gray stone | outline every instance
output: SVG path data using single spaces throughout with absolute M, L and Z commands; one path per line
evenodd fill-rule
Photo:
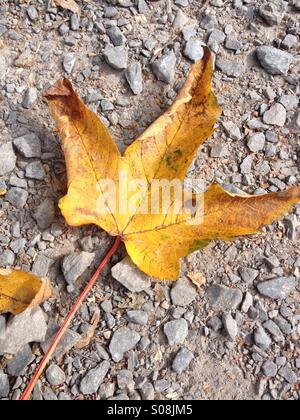
M 210 35 L 208 41 L 207 45 L 213 52 L 217 53 L 219 49 L 219 45 L 223 43 L 225 41 L 226 37 L 225 33 L 223 31 L 217 30 L 213 30 Z
M 53 386 L 58 386 L 63 384 L 65 382 L 66 378 L 64 371 L 58 366 L 54 364 L 53 364 L 49 366 L 45 373 L 48 383 Z
M 251 136 L 250 137 L 247 144 L 249 148 L 252 152 L 256 153 L 263 150 L 265 145 L 265 137 L 264 133 L 257 133 Z
M 292 55 L 286 52 L 270 46 L 261 46 L 256 49 L 256 53 L 259 61 L 263 68 L 269 73 L 273 75 L 287 75 L 288 71 L 293 59 Z
M 279 26 L 283 18 L 283 14 L 279 7 L 279 4 L 273 3 L 275 2 L 268 1 L 267 3 L 262 5 L 259 9 L 259 14 L 265 21 L 267 23 L 271 26 Z
M 177 374 L 181 374 L 187 369 L 194 358 L 194 354 L 188 349 L 186 348 L 182 348 L 177 354 L 173 362 L 172 367 L 173 371 L 177 373 Z
M 36 306 L 27 309 L 22 313 L 11 318 L 7 324 L 5 338 L 0 341 L 0 354 L 8 353 L 11 354 L 16 354 L 27 344 L 33 342 L 42 342 L 45 338 L 47 327 L 44 314 L 40 307 Z
M 159 80 L 166 83 L 170 83 L 174 79 L 176 62 L 177 61 L 175 53 L 172 51 L 165 54 L 160 58 L 155 61 L 152 65 L 152 69 L 154 73 L 158 80 Z
M 128 389 L 129 389 L 133 381 L 133 374 L 131 371 L 124 369 L 120 371 L 119 371 L 117 375 L 117 382 L 119 389 L 123 390 L 127 388 Z M 134 384 L 133 382 L 133 386 L 134 388 Z
M 295 277 L 280 277 L 275 279 L 262 282 L 257 285 L 258 291 L 259 289 L 260 294 L 271 299 L 278 300 L 284 300 L 289 296 L 291 292 L 295 290 L 297 283 Z
M 213 285 L 208 289 L 207 294 L 210 305 L 214 311 L 223 311 L 223 312 L 231 310 L 235 310 L 241 305 L 243 298 L 243 293 L 238 289 L 233 289 L 220 285 Z
M 287 50 L 293 49 L 293 48 L 297 47 L 298 43 L 298 37 L 292 34 L 287 34 L 283 40 L 281 44 L 281 47 Z
M 32 133 L 22 136 L 17 138 L 13 140 L 13 143 L 15 147 L 20 154 L 26 158 L 37 158 L 41 157 L 41 144 L 40 140 L 36 134 Z
M 290 111 L 297 108 L 299 103 L 299 99 L 297 96 L 293 95 L 289 94 L 291 95 L 286 94 L 288 95 L 283 95 L 280 99 L 280 103 L 285 107 L 286 111 Z
M 233 140 L 238 141 L 242 139 L 242 135 L 240 130 L 238 126 L 231 121 L 227 121 L 222 123 L 223 126 L 227 135 Z
M 227 145 L 219 142 L 219 143 L 216 144 L 212 146 L 210 156 L 213 158 L 224 158 L 229 156 L 229 151 Z
M 103 383 L 100 387 L 99 392 L 99 396 L 101 400 L 106 400 L 113 396 L 115 392 L 115 385 L 113 382 L 109 382 L 107 383 Z
M 283 105 L 279 103 L 276 103 L 272 105 L 270 109 L 265 112 L 263 116 L 263 120 L 265 124 L 277 126 L 282 127 L 285 125 L 286 119 L 286 110 Z
M 65 22 L 61 24 L 58 29 L 60 35 L 62 35 L 62 36 L 68 33 L 70 29 L 68 25 Z
M 27 367 L 32 361 L 34 358 L 33 354 L 32 354 L 30 346 L 27 343 L 16 355 L 12 360 L 8 362 L 7 367 L 7 371 L 9 375 L 17 377 L 18 376 L 24 375 L 25 371 Z
M 124 46 L 116 46 L 118 47 L 107 46 L 104 52 L 104 57 L 107 63 L 112 67 L 117 70 L 123 70 L 127 68 L 128 64 L 128 51 L 126 47 Z
M 189 0 L 175 0 L 175 5 L 183 7 L 187 7 L 189 4 Z
M 237 323 L 230 313 L 223 315 L 223 323 L 225 331 L 229 338 L 233 341 L 235 341 L 239 333 L 239 331 Z
M 145 14 L 149 12 L 150 10 L 145 0 L 138 0 L 138 10 L 140 14 Z
M 219 317 L 215 316 L 214 316 L 207 322 L 207 326 L 214 332 L 218 332 L 223 328 L 223 324 Z
M 147 400 L 152 401 L 155 399 L 155 395 L 154 388 L 152 384 L 148 382 L 146 382 L 138 389 L 140 389 L 140 393 L 142 398 L 142 400 Z
M 169 345 L 172 345 L 183 344 L 188 334 L 188 324 L 186 320 L 181 318 L 177 320 L 171 321 L 165 324 L 164 328 L 164 332 L 168 340 Z
M 131 310 L 126 313 L 126 317 L 129 322 L 132 322 L 143 326 L 147 324 L 148 320 L 148 316 L 147 312 L 139 310 Z
M 263 325 L 266 331 L 271 334 L 272 337 L 274 341 L 278 343 L 286 341 L 285 340 L 285 338 L 277 324 L 271 320 L 267 320 Z
M 119 362 L 123 359 L 124 353 L 128 351 L 133 349 L 140 340 L 140 335 L 134 331 L 126 327 L 122 327 L 116 331 L 113 336 L 109 348 L 109 350 L 114 361 Z
M 34 22 L 38 20 L 39 16 L 37 10 L 34 6 L 31 6 L 27 7 L 26 11 L 28 16 L 30 20 Z
M 241 50 L 243 46 L 242 42 L 237 39 L 237 35 L 228 35 L 226 38 L 225 47 L 230 50 L 236 51 Z
M 7 375 L 0 371 L 0 399 L 8 397 L 10 390 L 9 380 Z
M 54 261 L 46 256 L 47 255 L 39 254 L 35 260 L 34 261 L 32 268 L 32 272 L 37 275 L 43 278 L 46 277 L 52 264 L 54 263 Z
M 82 339 L 81 335 L 72 330 L 68 329 L 60 341 L 54 353 L 54 357 L 60 358 L 70 351 L 78 341 Z M 45 339 L 41 344 L 42 349 L 45 354 L 47 352 L 53 340 L 59 329 L 59 325 L 52 321 L 50 321 L 47 331 Z
M 249 309 L 253 306 L 253 296 L 248 292 L 246 292 L 244 300 L 242 305 L 241 310 L 244 313 L 248 313 Z
M 37 208 L 33 213 L 33 217 L 37 223 L 39 228 L 42 230 L 44 230 L 50 227 L 54 221 L 55 217 L 55 208 L 53 200 L 49 198 L 46 198 Z
M 253 284 L 254 280 L 259 276 L 259 271 L 251 268 L 241 268 L 239 271 L 242 280 L 248 284 Z
M 173 23 L 173 27 L 175 31 L 182 31 L 186 25 L 188 21 L 188 19 L 181 9 L 180 8 L 177 12 L 176 16 Z
M 216 62 L 216 67 L 229 77 L 233 77 L 236 78 L 241 77 L 244 73 L 244 65 L 240 62 L 231 60 L 223 59 L 217 59 Z
M 7 65 L 6 58 L 2 55 L 0 57 L 0 80 L 6 79 L 4 78 L 6 77 Z
M 27 89 L 24 96 L 22 103 L 22 106 L 27 109 L 28 109 L 32 108 L 36 101 L 37 101 L 38 93 L 37 89 L 34 87 L 30 87 L 32 88 Z
M 80 24 L 78 16 L 76 14 L 72 14 L 70 22 L 72 31 L 78 31 L 80 27 Z
M 272 342 L 272 341 L 267 333 L 263 327 L 260 327 L 255 331 L 254 336 L 254 341 L 257 346 L 261 349 L 265 351 L 266 350 L 271 346 Z
M 65 257 L 62 263 L 62 269 L 66 282 L 71 285 L 85 272 L 88 267 L 90 267 L 93 262 L 95 257 L 95 253 L 80 252 L 82 253 L 73 253 Z
M 184 51 L 184 55 L 192 61 L 196 62 L 197 61 L 202 59 L 204 55 L 204 45 L 202 41 L 198 39 L 193 39 L 192 37 L 186 44 Z
M 6 328 L 6 322 L 5 317 L 0 315 L 0 340 L 1 340 L 5 338 Z
M 25 170 L 25 174 L 27 178 L 38 180 L 42 180 L 45 179 L 46 175 L 46 173 L 42 164 L 40 161 L 33 161 L 26 166 Z
M 289 239 L 293 241 L 297 241 L 298 239 L 298 230 L 299 226 L 298 219 L 296 215 L 288 215 L 284 220 L 284 224 L 286 228 L 286 233 Z
M 200 27 L 203 29 L 207 30 L 208 32 L 213 30 L 213 29 L 218 27 L 218 22 L 217 17 L 211 14 L 206 14 L 208 15 L 204 16 L 200 23 Z
M 131 261 L 129 257 L 127 257 L 112 268 L 111 272 L 113 277 L 121 284 L 126 288 L 132 292 L 137 293 L 141 292 L 150 288 L 151 284 L 150 278 L 139 270 Z
M 110 39 L 110 40 L 115 47 L 120 46 L 121 46 L 126 43 L 126 38 L 122 32 L 119 27 L 115 26 L 111 26 L 113 27 L 108 28 L 106 32 Z
M 80 390 L 83 395 L 89 395 L 97 393 L 98 390 L 108 372 L 110 368 L 110 363 L 107 361 L 103 361 L 100 365 L 95 368 L 91 370 L 85 375 L 81 381 L 80 386 Z
M 194 301 L 197 295 L 196 289 L 195 288 L 189 280 L 185 278 L 180 278 L 174 285 L 171 290 L 171 298 L 174 305 L 183 306 L 187 306 Z
M 284 367 L 280 369 L 279 374 L 281 376 L 286 380 L 289 384 L 294 385 L 297 383 L 298 383 L 299 378 L 298 377 L 292 369 L 287 367 Z
M 267 361 L 263 364 L 262 368 L 263 374 L 267 377 L 273 378 L 274 377 L 277 375 L 278 369 L 277 365 L 273 362 L 271 361 Z
M 131 89 L 135 95 L 142 93 L 143 89 L 143 81 L 142 68 L 140 62 L 136 62 L 129 65 L 128 68 L 125 73 L 125 76 L 129 85 Z
M 9 190 L 4 199 L 14 206 L 20 209 L 24 207 L 27 201 L 28 197 L 28 193 L 26 190 L 16 187 L 14 187 Z
M 0 176 L 6 175 L 7 173 L 11 172 L 15 169 L 16 163 L 16 157 L 13 148 L 12 144 L 11 142 L 0 145 Z
M 76 55 L 72 53 L 68 53 L 70 54 L 65 55 L 63 59 L 63 68 L 65 72 L 69 75 L 71 74 L 73 70 L 76 63 L 77 59 Z
M 243 161 L 240 167 L 240 170 L 242 174 L 247 175 L 251 174 L 252 171 L 253 159 L 251 155 L 248 155 Z
M 15 257 L 14 253 L 10 250 L 4 250 L 0 255 L 0 267 L 4 267 L 11 266 L 13 265 L 15 261 Z

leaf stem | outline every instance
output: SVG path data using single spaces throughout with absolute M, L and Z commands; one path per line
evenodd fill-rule
M 118 249 L 121 242 L 121 238 L 117 237 L 112 247 L 103 260 L 85 288 L 75 303 L 66 319 L 54 338 L 48 350 L 44 356 L 33 376 L 20 398 L 20 401 L 27 401 L 30 397 L 33 390 L 36 384 L 43 372 L 46 366 L 50 360 L 58 345 L 61 339 L 65 333 L 78 310 L 83 302 L 91 291 L 97 280 L 100 274 L 111 258 L 115 253 Z

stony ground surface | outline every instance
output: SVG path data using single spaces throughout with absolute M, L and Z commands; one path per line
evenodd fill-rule
M 63 75 L 69 77 L 90 107 L 98 112 L 113 133 L 121 151 L 170 104 L 185 79 L 193 60 L 201 57 L 203 42 L 209 45 L 216 56 L 214 87 L 224 111 L 213 138 L 200 150 L 186 182 L 198 178 L 197 190 L 203 189 L 214 180 L 230 190 L 257 193 L 283 190 L 299 182 L 299 145 L 300 1 L 240 0 L 103 0 L 77 1 L 82 10 L 80 20 L 70 12 L 56 7 L 52 0 L 2 0 L 0 7 L 0 189 L 8 192 L 0 200 L 0 266 L 22 268 L 50 278 L 59 297 L 14 318 L 0 317 L 0 399 L 18 399 L 53 335 L 81 288 L 112 243 L 108 236 L 93 226 L 76 229 L 68 227 L 59 212 L 57 204 L 66 191 L 66 171 L 60 145 L 41 93 Z M 298 227 L 300 212 L 299 205 L 290 216 L 266 229 L 262 236 L 242 239 L 230 244 L 217 241 L 183 261 L 181 279 L 174 285 L 152 281 L 133 268 L 121 250 L 103 274 L 94 292 L 83 306 L 34 393 L 34 399 L 264 399 L 298 400 L 300 396 L 300 248 Z M 206 284 L 197 290 L 190 279 L 201 275 Z

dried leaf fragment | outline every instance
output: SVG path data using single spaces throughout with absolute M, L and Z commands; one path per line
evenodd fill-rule
M 49 279 L 42 281 L 38 276 L 18 270 L 0 269 L 0 314 L 9 312 L 15 315 L 20 313 L 32 306 L 38 305 L 48 299 L 52 296 L 52 291 Z

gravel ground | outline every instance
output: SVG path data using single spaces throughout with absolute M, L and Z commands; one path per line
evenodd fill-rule
M 0 199 L 0 267 L 19 267 L 50 278 L 59 297 L 14 318 L 0 317 L 0 399 L 18 399 L 53 335 L 84 284 L 110 246 L 111 240 L 105 233 L 92 226 L 76 229 L 68 227 L 59 213 L 57 202 L 66 193 L 66 171 L 59 140 L 41 93 L 63 75 L 70 78 L 88 105 L 99 113 L 114 135 L 121 150 L 125 149 L 174 99 L 195 59 L 201 57 L 203 42 L 209 45 L 216 56 L 214 87 L 223 109 L 215 134 L 201 149 L 187 177 L 187 183 L 200 179 L 196 187 L 199 192 L 215 181 L 234 192 L 258 193 L 284 190 L 300 181 L 299 162 L 300 96 L 299 1 L 227 0 L 105 0 L 76 1 L 82 8 L 81 19 L 47 1 L 1 0 L 0 12 L 0 189 L 7 189 L 7 194 Z M 181 279 L 175 284 L 155 282 L 138 272 L 126 258 L 125 250 L 121 249 L 104 272 L 93 293 L 82 307 L 32 397 L 37 400 L 110 399 L 150 400 L 227 399 L 299 400 L 300 396 L 300 252 L 299 233 L 300 205 L 292 215 L 264 230 L 263 236 L 241 239 L 233 243 L 215 242 L 203 251 L 197 252 L 183 261 Z M 200 276 L 205 284 L 197 290 L 191 280 Z

